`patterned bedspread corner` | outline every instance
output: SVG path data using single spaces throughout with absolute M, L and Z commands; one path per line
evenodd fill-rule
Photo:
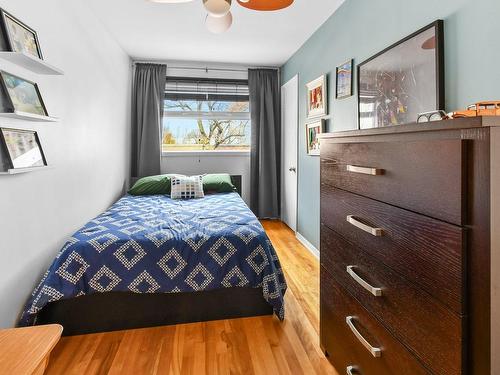
M 85 225 L 68 240 L 28 300 L 19 323 L 23 326 L 34 324 L 38 312 L 50 302 L 88 294 L 115 291 L 142 293 L 178 293 L 234 287 L 247 287 L 262 288 L 264 298 L 273 308 L 279 319 L 284 320 L 284 296 L 287 286 L 278 257 L 261 224 L 236 193 L 211 194 L 202 199 L 181 201 L 173 200 L 166 196 L 123 197 L 105 212 Z

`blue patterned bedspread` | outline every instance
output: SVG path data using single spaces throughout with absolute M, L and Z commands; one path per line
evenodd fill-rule
M 262 226 L 237 193 L 211 194 L 202 199 L 182 200 L 173 200 L 166 196 L 124 196 L 104 213 L 88 223 L 68 240 L 28 300 L 19 325 L 34 325 L 37 312 L 50 302 L 100 292 L 119 291 L 141 293 L 178 293 L 234 287 L 262 288 L 263 296 L 280 319 L 284 319 L 284 298 L 286 283 L 278 258 Z

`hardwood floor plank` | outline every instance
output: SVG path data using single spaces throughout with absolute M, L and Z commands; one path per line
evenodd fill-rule
M 75 340 L 71 340 L 68 338 L 62 338 L 52 353 L 49 362 L 49 366 L 51 369 L 54 364 L 55 373 L 61 374 L 76 375 L 86 373 L 93 357 L 102 339 L 103 334 L 98 334 L 96 335 L 80 336 L 75 338 Z M 55 361 L 52 359 L 61 357 L 61 361 Z
M 253 375 L 257 373 L 252 362 L 250 352 L 249 340 L 244 329 L 244 320 L 236 319 L 228 322 L 229 329 L 225 332 L 225 338 L 230 351 L 230 356 L 229 356 L 231 364 L 230 371 L 231 374 L 236 374 L 241 375 L 246 374 Z
M 154 370 L 157 363 L 157 356 L 160 352 L 163 334 L 163 327 L 158 328 L 133 330 L 126 331 L 123 337 L 118 351 L 115 356 L 111 367 L 109 371 L 109 375 L 155 374 Z
M 185 375 L 276 375 L 311 375 L 315 374 L 338 375 L 326 359 L 319 346 L 319 262 L 308 250 L 303 247 L 289 228 L 279 221 L 262 221 L 263 225 L 279 256 L 289 288 L 285 297 L 286 318 L 282 323 L 274 316 L 257 317 L 122 331 L 62 338 L 52 353 L 46 375 Z
M 108 374 L 110 370 L 117 352 L 120 346 L 122 339 L 124 335 L 124 332 L 119 331 L 117 332 L 113 332 L 108 335 L 106 333 L 106 340 L 100 339 L 86 371 L 87 374 L 104 375 Z
M 244 326 L 247 337 L 251 337 L 251 345 L 250 356 L 255 369 L 256 375 L 279 374 L 278 367 L 274 359 L 273 353 L 269 342 L 267 339 L 262 322 L 262 318 L 246 318 Z
M 219 365 L 218 360 L 219 352 L 222 348 L 219 344 L 218 338 L 220 333 L 220 331 L 215 323 L 218 322 L 207 322 L 204 326 L 205 340 L 206 344 L 204 347 L 205 354 L 204 373 L 211 375 L 212 374 L 217 374 Z
M 181 371 L 177 368 L 175 368 L 176 361 L 174 361 L 174 347 L 176 331 L 176 326 L 168 326 L 163 328 L 163 335 L 161 343 L 160 352 L 158 357 L 157 374 L 177 374 Z
M 272 319 L 262 319 L 264 327 L 264 331 L 270 344 L 274 357 L 274 359 L 279 369 L 279 374 L 292 374 L 296 373 L 296 369 L 300 369 L 300 364 L 293 352 L 289 350 L 290 346 L 290 342 L 284 334 L 283 335 L 281 324 Z M 290 370 L 294 368 L 294 371 Z

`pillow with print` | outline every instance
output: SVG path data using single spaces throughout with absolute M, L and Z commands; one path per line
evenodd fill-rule
M 202 180 L 203 176 L 176 176 L 171 179 L 171 199 L 187 199 L 202 198 L 204 197 L 203 184 Z

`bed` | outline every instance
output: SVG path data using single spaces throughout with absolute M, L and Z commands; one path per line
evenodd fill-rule
M 102 214 L 89 222 L 68 240 L 30 297 L 22 314 L 19 325 L 24 326 L 36 324 L 59 323 L 63 325 L 65 335 L 69 335 L 172 324 L 270 314 L 274 313 L 280 320 L 284 319 L 284 296 L 287 286 L 277 255 L 261 224 L 236 192 L 207 195 L 202 199 L 174 200 L 164 195 L 142 196 L 126 195 Z

